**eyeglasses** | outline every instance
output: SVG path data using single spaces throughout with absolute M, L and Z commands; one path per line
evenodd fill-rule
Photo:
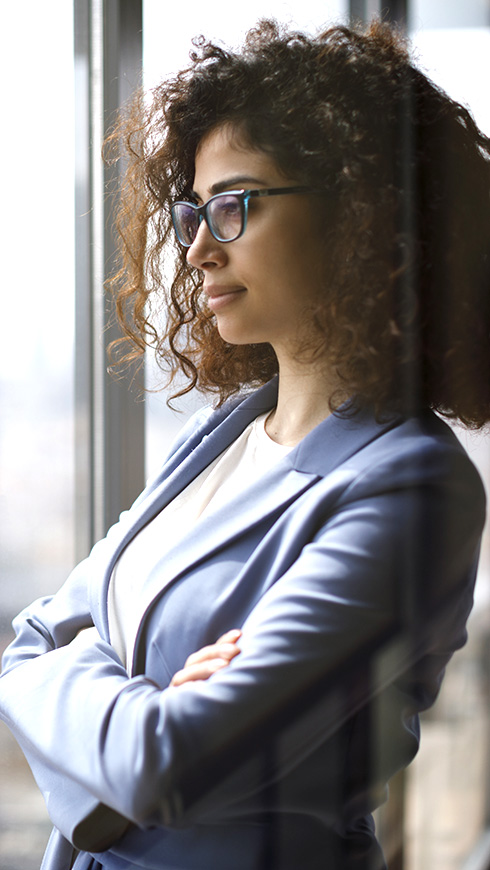
M 239 238 L 245 231 L 247 223 L 249 200 L 253 197 L 259 197 L 317 192 L 313 188 L 304 186 L 247 190 L 233 190 L 218 194 L 212 197 L 201 207 L 191 202 L 180 201 L 173 204 L 171 208 L 172 221 L 179 242 L 186 248 L 192 245 L 197 235 L 201 222 L 205 220 L 212 236 L 219 242 L 232 242 Z

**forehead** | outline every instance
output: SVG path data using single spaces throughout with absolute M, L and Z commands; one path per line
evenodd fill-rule
M 213 129 L 200 141 L 195 158 L 195 173 L 193 187 L 196 194 L 203 200 L 219 190 L 244 187 L 284 185 L 284 178 L 271 155 L 249 144 L 242 133 L 234 126 L 227 124 Z

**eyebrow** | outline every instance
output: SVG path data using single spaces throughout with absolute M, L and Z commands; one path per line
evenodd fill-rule
M 249 176 L 241 175 L 237 175 L 216 183 L 209 188 L 210 197 L 225 191 L 236 189 L 242 189 L 251 185 L 259 185 L 266 186 L 266 182 L 264 180 Z M 192 196 L 197 199 L 202 199 L 197 192 L 191 191 Z

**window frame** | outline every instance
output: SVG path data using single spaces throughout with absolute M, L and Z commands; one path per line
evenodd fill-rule
M 122 165 L 108 166 L 102 162 L 101 152 L 104 139 L 119 110 L 142 83 L 142 0 L 74 0 L 74 32 L 76 127 L 75 258 L 76 280 L 75 384 L 76 496 L 76 558 L 83 558 L 124 509 L 128 508 L 144 486 L 145 415 L 138 385 L 126 378 L 117 379 L 107 371 L 107 347 L 120 333 L 114 322 L 114 303 L 103 290 L 115 264 L 116 248 L 113 230 L 114 199 L 106 192 L 117 190 Z M 138 384 L 143 382 L 142 370 L 138 376 Z

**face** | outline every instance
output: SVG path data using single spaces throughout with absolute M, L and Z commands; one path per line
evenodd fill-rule
M 235 241 L 226 243 L 215 241 L 204 220 L 188 253 L 188 262 L 203 273 L 203 283 L 208 305 L 215 314 L 219 331 L 224 340 L 233 344 L 270 342 L 280 359 L 286 354 L 292 355 L 298 340 L 305 337 L 305 320 L 308 307 L 313 302 L 321 284 L 321 249 L 317 197 L 310 194 L 295 194 L 250 199 L 247 226 L 243 235 Z M 198 204 L 203 204 L 214 194 L 233 189 L 251 189 L 295 186 L 301 182 L 283 176 L 271 157 L 264 152 L 246 146 L 230 127 L 224 126 L 211 131 L 200 144 L 195 161 L 194 193 Z

